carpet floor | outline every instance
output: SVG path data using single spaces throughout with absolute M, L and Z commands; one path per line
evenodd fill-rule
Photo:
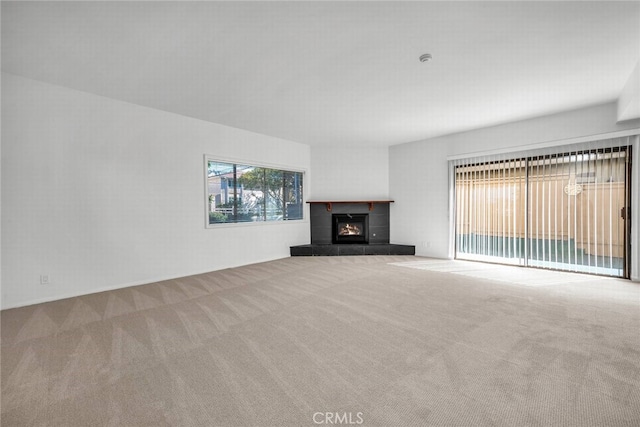
M 401 426 L 640 426 L 640 284 L 624 280 L 474 263 L 403 256 L 348 257 L 296 257 L 3 311 L 1 315 L 1 421 L 3 426 L 305 426 L 326 425 Z

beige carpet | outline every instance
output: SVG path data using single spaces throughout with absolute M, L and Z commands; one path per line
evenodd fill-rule
M 622 280 L 553 273 L 554 283 L 541 271 L 542 286 L 532 286 L 530 270 L 410 257 L 297 257 L 1 312 L 2 426 L 48 425 L 55 426 L 291 426 L 344 425 L 391 426 L 640 426 L 640 285 Z M 527 274 L 527 281 L 508 279 L 518 274 Z

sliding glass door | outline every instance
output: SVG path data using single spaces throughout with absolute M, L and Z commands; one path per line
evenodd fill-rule
M 487 261 L 623 277 L 627 277 L 629 182 L 629 146 L 580 151 L 569 153 L 540 155 L 517 159 L 496 160 L 470 164 L 460 164 L 455 167 L 456 258 Z

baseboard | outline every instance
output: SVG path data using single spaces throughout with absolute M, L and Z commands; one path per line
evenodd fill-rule
M 131 287 L 156 283 L 169 280 L 173 280 L 226 269 L 239 267 L 252 264 L 257 264 L 285 258 L 287 257 L 282 257 L 270 258 L 256 261 L 249 264 L 241 264 L 222 267 L 214 270 L 208 270 L 186 274 L 182 274 L 173 276 L 166 276 L 112 285 L 89 290 L 85 292 L 82 291 L 65 293 L 57 295 L 30 300 L 16 304 L 2 307 L 0 311 L 23 307 L 66 299 L 87 295 L 116 290 Z

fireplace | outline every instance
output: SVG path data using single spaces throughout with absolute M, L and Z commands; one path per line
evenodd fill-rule
M 368 214 L 333 214 L 333 234 L 332 243 L 336 244 L 345 243 L 368 243 Z
M 291 247 L 291 256 L 343 256 L 366 255 L 415 255 L 415 246 L 396 244 L 390 244 L 390 206 L 391 200 L 365 201 L 350 201 L 340 200 L 338 201 L 307 201 L 310 205 L 310 219 L 311 243 Z

